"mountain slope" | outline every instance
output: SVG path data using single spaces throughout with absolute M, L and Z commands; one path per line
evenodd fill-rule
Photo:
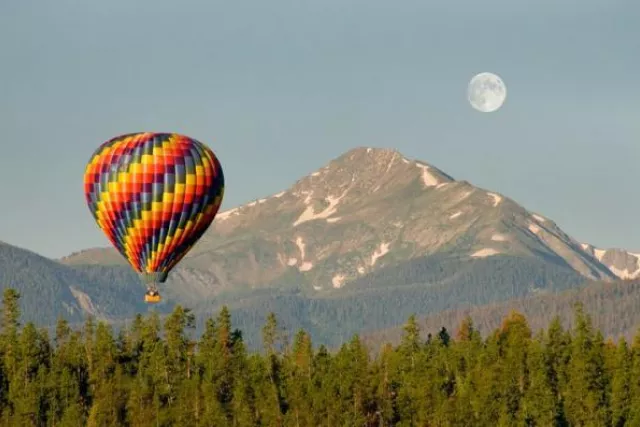
M 225 290 L 291 286 L 320 291 L 342 287 L 380 268 L 441 252 L 456 252 L 462 260 L 504 254 L 538 259 L 567 266 L 587 278 L 609 280 L 615 277 L 606 266 L 548 219 L 528 211 L 507 197 L 475 187 L 466 181 L 458 181 L 433 166 L 406 158 L 394 150 L 358 148 L 344 154 L 310 175 L 301 179 L 286 191 L 219 214 L 212 227 L 181 263 L 181 267 L 198 270 Z M 62 260 L 66 264 L 114 263 L 114 251 L 101 249 L 85 251 Z
M 176 302 L 193 308 L 200 326 L 225 304 L 231 309 L 234 325 L 241 328 L 249 345 L 254 348 L 259 345 L 261 328 L 268 313 L 274 311 L 290 332 L 305 326 L 316 342 L 335 346 L 359 331 L 386 328 L 402 323 L 410 313 L 426 314 L 537 293 L 552 292 L 585 285 L 586 278 L 564 265 L 551 263 L 533 258 L 522 258 L 503 255 L 484 258 L 473 258 L 462 263 L 454 254 L 435 254 L 384 267 L 351 283 L 348 288 L 330 289 L 324 292 L 295 288 L 250 290 L 232 293 L 213 289 L 205 272 L 183 268 L 177 270 L 164 289 L 165 301 L 154 309 L 166 314 Z M 80 323 L 90 314 L 118 325 L 149 308 L 142 302 L 143 287 L 129 267 L 92 265 L 66 266 L 21 249 L 4 244 L 0 246 L 0 288 L 13 287 L 22 293 L 21 304 L 25 321 L 33 321 L 40 326 L 51 326 L 60 315 L 73 323 Z
M 592 318 L 595 327 L 609 337 L 616 338 L 623 336 L 630 342 L 640 329 L 640 280 L 620 280 L 613 282 L 595 282 L 586 288 L 570 290 L 562 293 L 533 296 L 479 306 L 448 310 L 435 314 L 419 318 L 419 322 L 424 338 L 428 333 L 435 334 L 444 326 L 452 334 L 456 332 L 463 319 L 467 316 L 471 317 L 476 328 L 485 335 L 495 330 L 501 323 L 504 317 L 512 310 L 517 310 L 525 315 L 533 331 L 548 327 L 549 323 L 554 316 L 559 316 L 565 328 L 571 326 L 573 318 L 573 305 L 577 302 L 581 302 L 585 310 Z M 387 342 L 398 343 L 402 335 L 402 326 L 398 325 L 394 327 L 381 330 L 365 332 L 362 337 L 375 349 L 379 349 L 381 344 Z
M 52 325 L 61 315 L 72 322 L 82 322 L 88 315 L 107 320 L 125 316 L 132 316 L 139 311 L 147 311 L 141 296 L 145 290 L 129 268 L 94 266 L 68 267 L 31 252 L 0 242 L 0 289 L 12 287 L 21 293 L 21 306 L 24 322 L 32 321 L 39 325 Z
M 383 268 L 352 283 L 347 288 L 333 289 L 323 292 L 257 290 L 238 298 L 222 299 L 202 304 L 194 309 L 202 324 L 205 318 L 225 304 L 231 309 L 235 325 L 239 325 L 250 346 L 259 343 L 260 329 L 268 312 L 273 311 L 288 330 L 293 332 L 302 326 L 310 333 L 315 342 L 336 346 L 356 333 L 384 328 L 404 322 L 411 313 L 425 315 L 455 308 L 464 308 L 536 294 L 552 294 L 556 292 L 588 285 L 588 281 L 582 276 L 567 267 L 529 258 L 512 257 L 503 255 L 470 260 L 461 264 L 456 258 L 438 254 Z

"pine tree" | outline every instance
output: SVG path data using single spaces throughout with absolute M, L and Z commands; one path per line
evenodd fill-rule
M 286 380 L 285 387 L 287 394 L 288 411 L 287 424 L 296 427 L 312 425 L 312 420 L 310 416 L 313 409 L 311 403 L 313 367 L 313 350 L 310 336 L 303 330 L 299 330 L 295 335 L 292 352 L 286 359 L 286 363 L 284 369 L 286 373 Z
M 189 369 L 191 341 L 185 330 L 195 328 L 195 316 L 187 309 L 183 309 L 179 304 L 167 318 L 164 325 L 165 337 L 165 346 L 164 350 L 165 358 L 164 369 L 165 369 L 163 382 L 166 386 L 166 392 L 162 399 L 166 403 L 167 411 L 167 422 L 171 424 L 176 424 L 178 419 L 188 419 L 185 413 L 193 411 L 187 406 L 185 401 L 181 406 L 178 397 L 180 393 L 190 374 Z
M 631 349 L 630 359 L 630 382 L 629 386 L 630 394 L 630 403 L 628 424 L 633 426 L 636 425 L 640 425 L 640 329 L 638 329 L 634 337 Z
M 625 426 L 630 417 L 631 397 L 631 371 L 632 359 L 626 341 L 624 337 L 620 339 L 615 356 L 615 364 L 613 368 L 611 398 L 612 426 L 619 427 Z
M 10 381 L 9 388 L 9 398 L 13 404 L 14 410 L 14 423 L 18 425 L 36 425 L 45 418 L 45 414 L 43 401 L 45 397 L 42 379 L 46 377 L 46 368 L 49 362 L 46 344 L 40 341 L 40 336 L 33 323 L 28 323 L 19 335 L 17 353 L 17 369 Z
M 501 425 L 513 425 L 517 420 L 522 398 L 529 385 L 529 375 L 527 359 L 531 337 L 531 331 L 523 315 L 513 310 L 503 321 L 498 337 L 498 342 L 500 357 L 500 387 L 502 391 L 501 399 L 504 404 L 501 414 Z
M 60 320 L 58 324 L 56 337 L 57 345 L 52 364 L 52 373 L 51 378 L 57 402 L 53 406 L 53 418 L 59 420 L 56 425 L 67 427 L 82 425 L 86 422 L 87 410 L 87 403 L 89 399 L 89 383 L 86 354 L 82 339 L 82 334 L 78 331 L 71 331 L 66 322 Z
M 206 322 L 204 331 L 198 343 L 198 352 L 196 358 L 196 363 L 201 381 L 200 393 L 202 397 L 202 408 L 198 411 L 200 415 L 198 417 L 201 421 L 201 425 L 206 426 L 213 425 L 223 427 L 229 425 L 229 420 L 226 412 L 220 400 L 220 396 L 218 389 L 220 384 L 218 362 L 216 359 L 220 348 L 218 342 L 218 329 L 215 321 L 210 318 Z
M 163 423 L 166 417 L 164 401 L 167 392 L 166 363 L 165 349 L 160 336 L 160 323 L 158 315 L 154 311 L 148 319 L 141 324 L 134 324 L 134 331 L 138 335 L 137 339 L 139 344 L 138 364 L 135 375 L 131 383 L 131 387 L 127 404 L 127 414 L 128 422 L 132 425 L 158 425 Z
M 232 386 L 232 396 L 230 404 L 232 412 L 233 424 L 238 427 L 251 427 L 255 425 L 255 397 L 251 382 L 251 378 L 246 350 L 240 331 L 235 330 L 231 337 L 232 358 L 230 362 L 231 375 L 234 379 Z
M 419 360 L 422 345 L 420 341 L 420 329 L 417 323 L 415 315 L 411 315 L 403 327 L 404 333 L 398 349 L 398 357 L 395 361 L 394 366 L 394 377 L 402 386 L 397 389 L 397 410 L 401 419 L 412 425 L 417 422 L 417 418 L 419 403 L 421 396 L 421 392 L 418 380 L 419 376 L 416 370 Z
M 262 336 L 264 349 L 266 360 L 266 371 L 268 379 L 268 385 L 263 394 L 262 399 L 264 399 L 263 412 L 266 422 L 270 425 L 281 425 L 283 421 L 283 414 L 286 410 L 286 405 L 283 394 L 282 361 L 278 354 L 278 347 L 281 343 L 281 332 L 275 314 L 272 312 L 268 314 L 266 322 L 262 330 Z
M 19 357 L 18 340 L 20 311 L 19 304 L 20 294 L 12 288 L 6 288 L 3 293 L 2 314 L 0 326 L 1 330 L 0 341 L 0 347 L 2 354 L 2 387 L 0 387 L 0 391 L 2 391 L 3 411 L 3 418 L 6 422 L 10 420 L 14 412 L 14 403 L 11 396 L 11 383 L 18 373 Z
M 607 425 L 608 415 L 606 405 L 608 379 L 604 373 L 604 342 L 601 334 L 594 332 L 590 317 L 585 313 L 581 304 L 575 304 L 575 324 L 570 363 L 568 368 L 569 380 L 565 394 L 566 400 L 567 419 L 571 424 L 590 426 Z
M 542 339 L 531 341 L 528 347 L 527 368 L 529 378 L 528 381 L 528 386 L 524 392 L 520 409 L 518 413 L 517 421 L 520 425 L 531 426 L 547 426 L 560 425 L 557 422 L 557 413 L 556 396 L 551 383 L 548 373 L 548 369 L 543 346 Z
M 122 367 L 120 365 L 119 352 L 110 327 L 101 321 L 95 329 L 95 337 L 86 336 L 92 344 L 87 346 L 88 350 L 89 369 L 89 381 L 92 397 L 92 403 L 87 422 L 87 426 L 116 426 L 121 425 L 125 422 L 126 398 L 123 381 Z M 95 328 L 84 328 L 89 333 Z

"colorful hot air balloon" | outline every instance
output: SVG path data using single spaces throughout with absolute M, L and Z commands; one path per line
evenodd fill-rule
M 170 271 L 185 255 L 210 226 L 221 204 L 224 191 L 224 179 L 221 165 L 212 150 L 202 143 L 186 136 L 170 133 L 147 133 L 122 135 L 105 142 L 95 152 L 86 167 L 84 178 L 85 194 L 89 208 L 99 226 L 115 247 L 141 276 L 147 287 L 146 302 L 160 302 L 157 284 L 165 282 Z

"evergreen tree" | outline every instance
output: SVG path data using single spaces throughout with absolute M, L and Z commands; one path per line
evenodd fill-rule
M 615 363 L 613 367 L 611 393 L 611 406 L 612 426 L 619 427 L 626 425 L 630 415 L 631 401 L 631 373 L 632 359 L 625 339 L 621 337 L 615 355 Z
M 607 384 L 608 380 L 604 372 L 604 343 L 601 334 L 594 332 L 590 316 L 585 313 L 581 304 L 575 304 L 575 326 L 571 349 L 571 357 L 568 372 L 569 379 L 566 391 L 566 411 L 568 421 L 574 425 L 594 426 L 607 425 L 608 419 L 608 408 L 604 406 L 607 398 Z
M 178 305 L 167 315 L 136 316 L 131 325 L 120 329 L 116 336 L 108 324 L 89 317 L 79 330 L 59 319 L 53 339 L 30 323 L 20 325 L 19 293 L 5 289 L 0 326 L 0 426 L 219 426 L 223 427 L 266 426 L 291 427 L 316 426 L 579 426 L 640 426 L 640 331 L 629 346 L 624 338 L 606 340 L 579 303 L 575 307 L 573 327 L 565 330 L 557 317 L 534 335 L 525 316 L 515 311 L 506 316 L 500 326 L 483 338 L 469 316 L 463 319 L 454 337 L 442 326 L 424 342 L 415 315 L 406 320 L 403 337 L 397 347 L 387 343 L 373 355 L 358 334 L 333 352 L 321 345 L 315 352 L 309 333 L 303 330 L 296 332 L 291 349 L 274 313 L 268 315 L 263 330 L 263 352 L 249 352 L 240 331 L 232 328 L 230 311 L 224 306 L 215 318 L 208 319 L 200 336 L 193 340 L 194 314 Z
M 294 339 L 292 353 L 287 357 L 285 367 L 286 373 L 286 385 L 288 410 L 287 413 L 287 425 L 300 426 L 313 425 L 311 416 L 312 410 L 312 400 L 313 386 L 312 382 L 313 370 L 313 349 L 310 336 L 304 330 L 299 330 Z
M 267 424 L 272 425 L 281 425 L 283 420 L 282 418 L 283 414 L 286 410 L 286 405 L 283 394 L 282 363 L 278 353 L 278 347 L 281 343 L 281 332 L 275 314 L 272 312 L 268 314 L 266 322 L 262 330 L 262 336 L 266 360 L 266 371 L 268 379 L 268 386 L 264 391 L 262 398 L 266 404 L 264 408 L 270 408 L 267 410 L 263 410 L 263 415 Z
M 219 390 L 221 378 L 217 359 L 220 349 L 218 342 L 218 336 L 219 332 L 215 320 L 210 318 L 206 323 L 204 332 L 198 343 L 198 352 L 196 358 L 196 363 L 201 381 L 200 393 L 201 399 L 196 402 L 202 402 L 202 407 L 197 409 L 198 417 L 201 421 L 201 425 L 208 426 L 208 425 L 225 426 L 229 425 L 229 419 L 220 399 L 221 395 L 218 390 Z

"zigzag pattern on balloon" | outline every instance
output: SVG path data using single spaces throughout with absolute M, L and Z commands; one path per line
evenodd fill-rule
M 221 165 L 212 151 L 199 141 L 181 135 L 169 133 L 137 133 L 119 136 L 104 143 L 95 152 L 86 167 L 84 179 L 85 195 L 90 211 L 111 242 L 139 273 L 168 273 L 182 258 L 209 227 L 217 213 L 224 193 L 224 179 Z

